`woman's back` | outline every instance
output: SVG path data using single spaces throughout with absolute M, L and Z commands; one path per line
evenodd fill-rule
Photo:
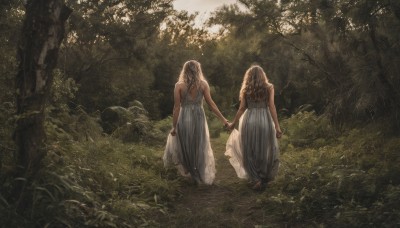
M 201 86 L 189 88 L 186 84 L 181 84 L 181 107 L 178 119 L 177 128 L 177 135 L 179 140 L 181 157 L 180 160 L 187 173 L 190 173 L 193 179 L 199 183 L 201 182 L 211 184 L 215 176 L 215 166 L 213 154 L 210 146 L 208 128 L 204 111 L 202 104 L 203 96 L 203 91 Z
M 200 85 L 198 88 L 194 88 L 194 87 L 188 89 L 187 85 L 184 85 L 181 91 L 181 105 L 184 106 L 190 104 L 202 104 L 203 95 L 203 91 Z
M 215 177 L 215 163 L 213 154 L 210 143 L 208 127 L 204 111 L 202 104 L 203 98 L 207 103 L 212 111 L 216 114 L 225 125 L 228 125 L 227 121 L 221 113 L 211 97 L 209 86 L 202 73 L 201 67 L 200 63 L 194 60 L 190 60 L 185 63 L 179 76 L 178 81 L 175 85 L 174 94 L 173 127 L 168 138 L 164 156 L 164 165 L 175 164 L 178 168 L 184 176 L 189 175 L 198 183 L 212 184 Z
M 252 100 L 247 97 L 246 96 L 246 101 L 247 107 L 248 109 L 257 108 L 267 108 L 267 101 L 266 99 L 260 100 L 256 101 L 258 100 Z
M 244 75 L 243 81 L 239 96 L 241 101 L 239 109 L 236 114 L 234 120 L 228 128 L 232 129 L 238 121 L 239 123 L 239 130 L 233 130 L 227 142 L 227 150 L 225 154 L 231 157 L 230 161 L 235 170 L 240 178 L 249 178 L 255 183 L 253 189 L 262 189 L 268 181 L 272 180 L 276 175 L 279 164 L 279 151 L 277 141 L 277 132 L 276 127 L 280 131 L 279 122 L 278 124 L 274 100 L 274 89 L 272 84 L 268 82 L 268 79 L 264 71 L 260 66 L 256 65 L 249 68 Z

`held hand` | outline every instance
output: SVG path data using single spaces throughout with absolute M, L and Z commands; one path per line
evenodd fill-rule
M 228 126 L 228 128 L 230 131 L 234 129 L 235 125 L 235 123 L 230 123 Z
M 229 127 L 228 129 L 230 123 L 228 123 L 230 122 L 225 119 L 224 121 L 224 125 L 223 126 L 224 130 L 229 131 Z
M 229 121 L 225 119 L 224 119 L 223 123 L 225 128 L 229 125 Z
M 174 136 L 176 135 L 176 131 L 174 127 L 170 132 L 171 135 Z

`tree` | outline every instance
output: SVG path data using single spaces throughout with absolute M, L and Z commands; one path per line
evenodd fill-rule
M 267 0 L 239 0 L 238 2 L 247 10 L 241 10 L 237 7 L 233 6 L 223 8 L 215 13 L 214 22 L 223 25 L 227 30 L 226 34 L 234 40 L 244 40 L 240 43 L 248 43 L 247 50 L 254 47 L 248 56 L 243 56 L 240 61 L 244 63 L 250 59 L 254 59 L 258 62 L 265 63 L 267 74 L 272 73 L 279 81 L 273 80 L 280 98 L 284 102 L 277 102 L 278 107 L 282 105 L 291 112 L 295 112 L 304 104 L 311 104 L 318 113 L 324 112 L 330 116 L 331 120 L 339 124 L 390 117 L 395 123 L 394 128 L 400 129 L 400 107 L 398 103 L 400 94 L 396 89 L 399 85 L 399 54 L 399 4 L 395 1 L 379 0 L 375 1 L 361 0 L 348 1 L 344 0 L 306 0 L 283 1 Z M 234 49 L 237 45 L 229 45 L 235 42 L 228 42 L 228 50 Z
M 16 89 L 17 119 L 14 137 L 17 147 L 16 159 L 18 167 L 17 175 L 24 177 L 28 180 L 33 177 L 40 168 L 42 158 L 46 155 L 45 144 L 46 137 L 43 124 L 45 115 L 44 112 L 46 102 L 52 82 L 53 76 L 53 70 L 57 63 L 59 46 L 64 37 L 64 24 L 72 11 L 65 5 L 63 0 L 29 0 L 26 5 L 26 10 L 21 39 L 18 46 L 19 68 L 16 78 Z M 24 190 L 20 188 L 19 191 Z
M 21 25 L 20 21 L 22 21 L 21 4 L 17 3 L 17 1 L 7 0 L 3 0 L 0 4 L 0 48 L 1 52 L 0 59 L 0 89 L 2 92 L 0 96 L 0 103 L 2 104 L 5 102 L 11 102 L 14 98 L 14 82 L 16 71 L 16 56 L 15 54 Z
M 198 14 L 190 14 L 185 11 L 180 12 L 175 12 L 169 17 L 164 20 L 164 24 L 165 28 L 160 31 L 160 36 L 158 40 L 154 45 L 154 51 L 155 55 L 154 68 L 153 72 L 155 80 L 152 85 L 153 89 L 160 92 L 160 97 L 158 101 L 158 107 L 161 117 L 163 118 L 171 114 L 174 102 L 172 92 L 183 64 L 186 61 L 190 59 L 199 59 L 201 55 L 201 47 L 206 39 L 207 33 L 203 29 L 194 27 L 196 15 Z
M 155 48 L 159 35 L 159 28 L 164 19 L 170 15 L 172 8 L 172 0 L 140 1 L 127 1 L 123 0 L 109 1 L 82 1 L 68 0 L 68 5 L 74 9 L 74 13 L 68 22 L 69 34 L 67 41 L 61 51 L 64 60 L 61 66 L 67 77 L 73 78 L 79 86 L 76 98 L 73 102 L 84 106 L 87 111 L 92 112 L 98 110 L 103 110 L 107 107 L 114 105 L 126 105 L 131 101 L 137 99 L 144 103 L 145 107 L 152 113 L 152 105 L 156 103 L 152 96 L 142 95 L 152 93 L 148 90 L 154 79 L 152 71 L 156 61 L 154 55 L 158 52 Z

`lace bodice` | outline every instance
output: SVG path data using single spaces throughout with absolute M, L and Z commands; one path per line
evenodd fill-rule
M 267 108 L 268 104 L 266 100 L 257 101 L 251 100 L 247 98 L 246 99 L 247 108 L 251 109 L 252 108 Z
M 203 91 L 200 89 L 199 88 L 197 94 L 193 99 L 190 95 L 188 91 L 185 91 L 183 95 L 183 100 L 182 98 L 181 106 L 196 105 L 202 105 L 203 97 Z

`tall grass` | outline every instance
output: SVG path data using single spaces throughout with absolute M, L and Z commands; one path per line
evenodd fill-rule
M 12 184 L 16 181 L 1 177 L 0 204 L 0 223 L 2 227 L 134 227 L 143 226 L 154 227 L 161 226 L 166 217 L 177 221 L 169 221 L 169 224 L 189 224 L 199 220 L 199 224 L 208 225 L 213 224 L 239 226 L 245 219 L 248 225 L 260 221 L 254 216 L 267 215 L 258 225 L 278 224 L 284 226 L 359 227 L 394 227 L 400 225 L 400 158 L 399 153 L 400 139 L 385 131 L 382 123 L 369 124 L 365 126 L 337 129 L 331 125 L 327 118 L 319 116 L 312 112 L 302 112 L 282 121 L 282 127 L 286 132 L 280 141 L 281 155 L 281 165 L 278 177 L 268 186 L 266 191 L 260 194 L 255 194 L 232 176 L 227 180 L 217 180 L 215 187 L 204 188 L 188 187 L 186 182 L 179 177 L 174 169 L 168 170 L 164 169 L 161 158 L 166 137 L 171 127 L 171 118 L 152 123 L 150 134 L 136 143 L 124 143 L 120 140 L 103 134 L 96 118 L 87 114 L 83 110 L 79 110 L 73 115 L 67 115 L 55 119 L 49 118 L 45 127 L 49 137 L 47 148 L 48 154 L 43 164 L 44 167 L 27 191 L 29 201 L 23 211 L 16 212 L 15 203 L 12 197 Z M 193 216 L 185 212 L 174 212 L 174 204 L 181 195 L 182 185 L 194 194 L 205 193 L 205 200 L 215 204 L 216 208 L 200 210 Z M 222 128 L 217 118 L 209 118 L 210 134 L 213 134 L 213 147 L 217 160 L 221 164 L 225 142 L 228 136 L 224 133 L 219 138 Z M 253 213 L 238 212 L 238 202 L 242 208 L 250 207 Z M 221 169 L 220 165 L 217 175 L 231 175 Z M 184 218 L 177 218 L 174 213 L 189 216 Z M 233 215 L 244 216 L 233 220 Z
M 175 172 L 164 169 L 161 159 L 163 150 L 161 146 L 163 139 L 155 136 L 151 139 L 160 140 L 149 147 L 145 139 L 138 143 L 124 143 L 120 140 L 103 134 L 96 119 L 81 110 L 72 115 L 65 115 L 61 119 L 49 117 L 45 127 L 49 138 L 47 147 L 48 155 L 43 162 L 43 168 L 32 183 L 26 190 L 28 201 L 23 210 L 16 212 L 15 203 L 12 198 L 12 186 L 15 181 L 7 179 L 1 183 L 0 212 L 1 227 L 135 227 L 145 225 L 153 226 L 158 225 L 155 215 L 165 213 L 167 203 L 172 202 L 178 193 L 179 182 Z
M 351 129 L 337 130 L 323 117 L 318 117 L 312 112 L 297 113 L 283 122 L 283 128 L 287 129 L 286 134 L 281 141 L 281 147 L 282 151 L 280 173 L 277 179 L 271 184 L 272 188 L 263 195 L 263 208 L 269 213 L 275 213 L 281 222 L 290 225 L 306 224 L 310 225 L 348 227 L 392 227 L 400 225 L 400 176 L 400 158 L 399 154 L 400 144 L 400 138 L 392 136 L 384 130 L 382 123 L 370 124 Z

